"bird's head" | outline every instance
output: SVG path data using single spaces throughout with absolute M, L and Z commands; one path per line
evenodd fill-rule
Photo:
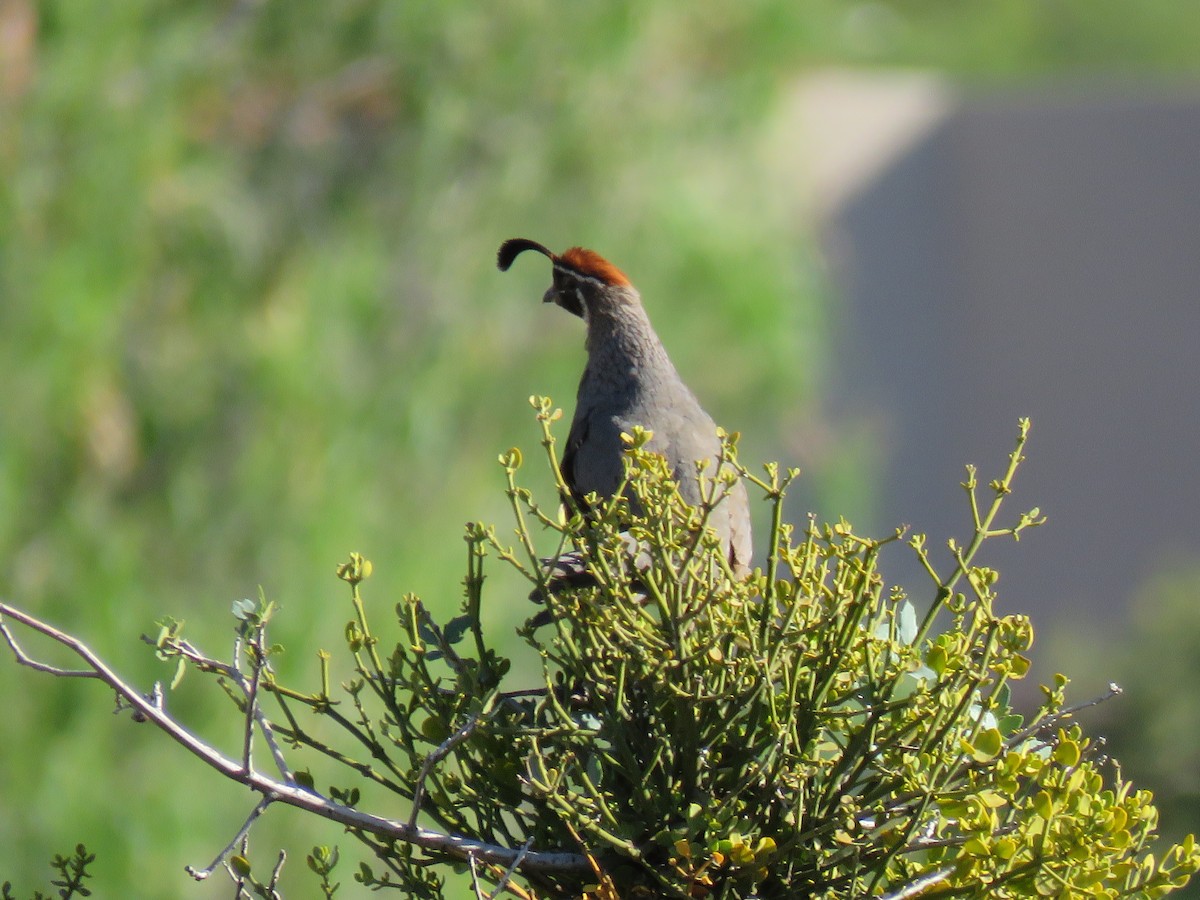
M 628 279 L 618 268 L 596 252 L 580 247 L 572 247 L 560 255 L 555 254 L 539 243 L 525 238 L 515 238 L 506 241 L 500 246 L 497 257 L 499 270 L 506 271 L 518 255 L 526 250 L 536 250 L 550 259 L 553 267 L 553 281 L 543 298 L 544 302 L 553 302 L 568 311 L 586 320 L 591 312 L 601 307 L 605 302 L 612 303 L 628 296 L 636 296 Z

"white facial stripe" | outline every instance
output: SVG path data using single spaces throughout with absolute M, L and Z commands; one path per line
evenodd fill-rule
M 600 287 L 606 287 L 607 283 L 596 277 L 583 274 L 572 268 L 560 264 L 556 262 L 552 265 L 554 269 L 563 274 L 578 280 L 587 282 Z

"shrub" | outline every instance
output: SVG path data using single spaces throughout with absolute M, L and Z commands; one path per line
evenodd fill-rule
M 255 875 L 243 841 L 254 819 L 275 801 L 335 819 L 373 852 L 352 876 L 364 886 L 397 886 L 418 897 L 442 896 L 447 868 L 468 872 L 476 891 L 547 897 L 906 897 L 1159 896 L 1185 883 L 1200 861 L 1193 839 L 1154 854 L 1155 808 L 1075 722 L 1058 675 L 1029 720 L 1013 712 L 1008 687 L 1027 673 L 1034 629 L 1026 617 L 996 612 L 996 572 L 975 562 L 984 541 L 1020 535 L 1042 521 L 1036 509 L 998 526 L 998 515 L 1022 458 L 1029 423 L 1024 420 L 1004 474 L 981 488 L 971 467 L 964 483 L 975 526 L 966 543 L 951 542 L 952 571 L 936 571 L 920 534 L 906 539 L 930 577 L 932 600 L 922 612 L 878 571 L 880 547 L 906 537 L 863 538 L 846 522 L 795 529 L 783 521 L 783 498 L 796 473 L 769 464 L 760 478 L 739 466 L 733 437 L 698 509 L 683 504 L 661 457 L 644 450 L 647 432 L 629 434 L 626 492 L 586 516 L 542 505 L 518 480 L 523 455 L 514 449 L 501 457 L 515 521 L 515 543 L 481 523 L 467 526 L 463 613 L 442 625 L 411 595 L 386 616 L 362 591 L 372 565 L 356 553 L 339 568 L 353 609 L 338 656 L 321 651 L 318 686 L 283 685 L 276 677 L 266 630 L 276 609 L 263 599 L 235 604 L 240 640 L 232 663 L 208 658 L 184 639 L 177 623 L 166 622 L 154 643 L 162 657 L 218 678 L 245 720 L 241 759 L 190 748 L 263 797 L 244 827 L 203 878 L 222 862 L 238 884 L 272 897 L 279 865 L 265 882 Z M 513 568 L 543 604 L 520 630 L 542 673 L 536 684 L 513 685 L 509 662 L 490 647 L 482 625 L 486 563 L 493 558 Z M 766 567 L 745 578 L 732 573 L 705 519 L 741 476 L 771 505 Z M 535 397 L 547 460 L 565 498 L 552 429 L 561 412 Z M 307 858 L 327 897 L 336 892 L 337 849 L 317 848 Z M 135 714 L 178 729 L 158 703 L 120 685 Z M 263 736 L 280 777 L 258 773 L 251 745 Z M 536 549 L 546 533 L 558 545 L 548 564 Z M 366 811 L 395 808 L 399 796 L 407 813 L 399 820 Z

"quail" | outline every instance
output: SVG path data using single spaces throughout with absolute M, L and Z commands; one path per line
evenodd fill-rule
M 623 435 L 639 425 L 653 434 L 645 448 L 665 457 L 684 501 L 695 507 L 702 501 L 696 463 L 707 460 L 706 476 L 714 475 L 721 450 L 717 427 L 680 377 L 651 324 L 637 290 L 617 267 L 593 250 L 573 246 L 558 256 L 536 241 L 518 238 L 503 242 L 496 257 L 499 269 L 506 271 L 521 252 L 533 249 L 551 259 L 554 280 L 542 298 L 585 320 L 587 362 L 578 389 L 576 405 L 560 468 L 575 503 L 586 510 L 584 499 L 591 491 L 602 498 L 612 498 L 623 480 Z M 747 572 L 752 556 L 750 516 L 745 485 L 739 480 L 709 519 L 735 572 Z

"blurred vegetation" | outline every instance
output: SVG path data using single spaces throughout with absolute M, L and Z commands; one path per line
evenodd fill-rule
M 343 620 L 327 588 L 330 567 L 354 547 L 376 559 L 379 595 L 411 590 L 453 606 L 462 557 L 461 522 L 499 518 L 494 452 L 522 440 L 526 397 L 536 391 L 569 397 L 581 362 L 579 324 L 538 304 L 544 284 L 500 281 L 491 263 L 499 240 L 524 233 L 557 247 L 585 243 L 616 259 L 640 287 L 676 363 L 721 423 L 744 432 L 743 459 L 794 459 L 817 429 L 825 315 L 801 206 L 789 191 L 804 154 L 778 120 L 785 91 L 814 66 L 919 64 L 984 82 L 1074 71 L 1169 72 L 1195 66 L 1200 10 L 1189 2 L 1076 2 L 758 3 L 556 5 L 539 0 L 504 5 L 234 0 L 204 4 L 147 0 L 0 0 L 0 379 L 0 548 L 5 596 L 82 635 L 146 685 L 159 674 L 151 654 L 130 654 L 131 639 L 165 613 L 190 620 L 189 632 L 211 646 L 223 638 L 229 602 L 264 587 L 290 611 L 283 629 L 319 631 Z M 206 895 L 182 880 L 182 864 L 207 861 L 245 810 L 235 791 L 188 795 L 194 768 L 151 735 L 112 722 L 88 684 L 35 684 L 13 666 L 0 665 L 7 722 L 0 746 L 0 877 L 32 884 L 55 848 L 86 842 L 106 894 Z M 186 687 L 172 701 L 201 719 L 212 710 Z
M 1161 572 L 1149 577 L 1132 602 L 1127 630 L 1105 632 L 1084 622 L 1070 636 L 1056 635 L 1051 653 L 1091 690 L 1098 690 L 1107 681 L 1116 681 L 1124 690 L 1124 696 L 1099 708 L 1092 718 L 1092 730 L 1108 737 L 1108 750 L 1122 762 L 1126 774 L 1141 785 L 1153 786 L 1161 815 L 1163 836 L 1175 841 L 1200 827 L 1200 706 L 1194 686 L 1200 685 L 1200 622 L 1195 614 L 1200 593 L 1200 567 L 1189 561 L 1166 562 Z M 1179 892 L 1178 897 L 1200 897 L 1200 887 L 1192 885 Z

